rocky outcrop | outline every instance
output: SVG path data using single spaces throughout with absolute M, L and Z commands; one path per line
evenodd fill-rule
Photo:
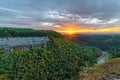
M 16 47 L 25 47 L 32 46 L 36 46 L 40 45 L 45 44 L 51 40 L 47 37 L 8 37 L 6 38 L 0 38 L 0 47 L 5 49 L 6 50 L 12 49 Z

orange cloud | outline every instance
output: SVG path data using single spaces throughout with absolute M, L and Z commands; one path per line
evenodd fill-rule
M 98 28 L 97 32 L 110 33 L 119 33 L 120 31 L 120 26 L 116 26 L 118 27 L 111 27 L 99 29 Z
M 69 32 L 76 33 L 85 32 L 91 30 L 93 28 L 85 26 L 81 26 L 77 24 L 73 23 L 68 23 L 66 24 L 62 24 L 62 27 L 55 31 L 58 31 L 56 32 L 67 33 L 71 33 Z
M 68 24 L 63 24 L 63 27 L 55 31 L 58 31 L 56 32 L 67 33 L 119 33 L 120 31 L 120 27 L 116 26 L 118 27 L 110 27 L 102 28 L 94 27 L 86 26 L 82 26 L 72 23 L 66 23 Z

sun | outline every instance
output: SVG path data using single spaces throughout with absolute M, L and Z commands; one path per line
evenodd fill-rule
M 74 34 L 74 31 L 68 31 L 68 34 Z

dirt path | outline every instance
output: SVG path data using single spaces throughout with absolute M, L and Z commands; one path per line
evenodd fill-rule
M 108 57 L 108 53 L 104 51 L 102 51 L 102 55 L 97 59 L 97 63 L 100 64 L 100 63 L 104 63 Z

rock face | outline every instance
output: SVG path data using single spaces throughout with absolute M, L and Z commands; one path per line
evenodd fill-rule
M 21 47 L 32 46 L 36 46 L 40 45 L 45 44 L 51 40 L 47 37 L 8 37 L 6 38 L 0 38 L 0 47 L 8 50 L 9 49 L 11 49 L 17 47 Z

